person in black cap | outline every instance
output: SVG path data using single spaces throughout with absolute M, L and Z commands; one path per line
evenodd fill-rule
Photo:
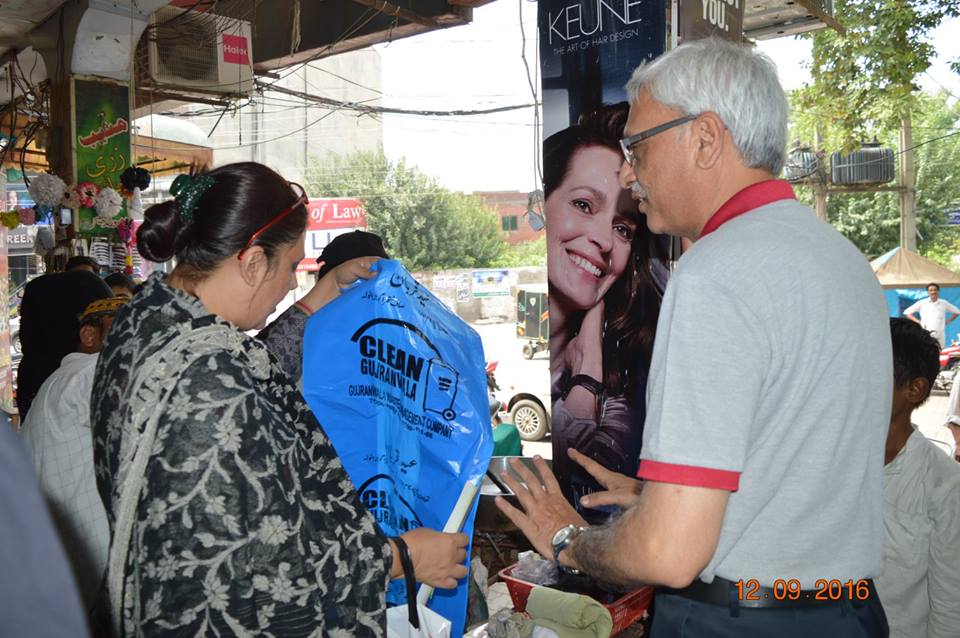
M 111 290 L 101 277 L 83 269 L 59 273 L 46 274 L 33 280 L 25 287 L 20 309 L 21 317 L 20 335 L 23 355 L 17 370 L 17 405 L 21 422 L 25 419 L 32 401 L 43 383 L 60 365 L 63 358 L 74 350 L 80 325 L 79 318 L 86 307 L 94 301 L 111 297 Z
M 302 376 L 303 340 L 306 321 L 314 313 L 338 296 L 341 289 L 351 286 L 360 279 L 370 279 L 376 274 L 370 267 L 379 259 L 389 259 L 380 237 L 373 233 L 358 230 L 337 236 L 324 248 L 317 262 L 320 266 L 317 283 L 305 296 L 296 302 L 257 335 L 279 359 L 284 370 L 298 380 Z

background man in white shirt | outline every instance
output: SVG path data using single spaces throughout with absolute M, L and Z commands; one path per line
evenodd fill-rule
M 90 421 L 90 398 L 98 356 L 115 314 L 128 297 L 113 297 L 95 301 L 89 304 L 79 319 L 76 350 L 64 357 L 60 366 L 41 386 L 21 430 L 21 434 L 37 473 L 41 487 L 74 572 L 83 601 L 88 611 L 93 608 L 106 564 L 109 542 L 109 529 L 105 510 L 97 490 L 94 467 L 92 435 Z
M 894 366 L 894 388 L 891 420 L 886 444 L 883 483 L 885 498 L 884 523 L 884 560 L 880 577 L 876 579 L 876 588 L 887 615 L 891 638 L 944 638 L 957 636 L 960 629 L 960 607 L 957 603 L 957 593 L 960 589 L 960 466 L 924 437 L 911 423 L 912 412 L 927 399 L 939 367 L 938 343 L 920 327 L 904 319 L 892 318 L 891 325 Z
M 945 326 L 960 316 L 960 309 L 948 302 L 939 298 L 939 284 L 932 283 L 927 286 L 928 298 L 917 302 L 909 307 L 904 312 L 904 316 L 920 325 L 931 333 L 939 342 L 941 349 L 945 346 Z M 948 312 L 952 315 L 950 319 L 945 318 Z

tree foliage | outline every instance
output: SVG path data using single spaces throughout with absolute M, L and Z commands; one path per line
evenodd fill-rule
M 829 151 L 850 151 L 864 141 L 875 139 L 899 152 L 898 128 L 906 114 L 913 120 L 914 167 L 916 171 L 918 247 L 921 252 L 947 265 L 960 246 L 957 241 L 958 229 L 945 227 L 945 211 L 960 206 L 960 189 L 955 178 L 960 160 L 960 139 L 950 134 L 960 117 L 957 106 L 945 94 L 931 95 L 920 92 L 916 79 L 929 68 L 936 54 L 929 37 L 945 19 L 960 15 L 960 0 L 834 0 L 834 14 L 847 31 L 844 36 L 829 28 L 812 34 L 811 84 L 793 93 L 793 138 L 812 143 L 816 127 L 822 134 L 821 146 Z M 896 192 L 831 195 L 828 204 L 828 218 L 869 257 L 879 255 L 899 245 L 899 202 Z
M 918 246 L 920 252 L 946 265 L 959 250 L 960 228 L 945 226 L 946 211 L 960 207 L 960 136 L 960 103 L 944 92 L 933 94 L 918 93 L 912 97 L 915 103 L 914 128 Z M 869 256 L 877 256 L 899 245 L 900 216 L 898 197 L 895 192 L 833 194 L 828 201 L 828 217 L 831 223 Z M 792 134 L 795 139 L 811 140 L 813 132 L 813 119 L 799 117 L 793 121 Z M 898 131 L 894 128 L 873 128 L 874 135 L 885 147 L 896 148 Z M 812 193 L 807 189 L 798 189 L 802 198 L 812 201 Z
M 870 137 L 876 129 L 889 130 L 898 126 L 902 114 L 914 108 L 917 94 L 916 77 L 929 68 L 936 53 L 929 41 L 929 34 L 946 18 L 960 15 L 960 0 L 834 0 L 834 14 L 847 31 L 845 36 L 829 28 L 813 33 L 812 83 L 797 93 L 797 105 L 810 116 L 818 119 L 827 136 L 840 143 L 848 151 L 862 140 Z
M 402 160 L 394 162 L 388 159 L 381 149 L 328 157 L 322 161 L 313 160 L 307 170 L 306 181 L 310 194 L 321 197 L 355 197 L 363 202 L 367 211 L 370 230 L 382 236 L 389 255 L 402 261 L 408 270 L 438 270 L 456 268 L 489 267 L 500 257 L 505 248 L 497 216 L 477 198 L 443 188 L 436 181 Z
M 527 266 L 537 266 L 546 267 L 547 263 L 546 244 L 546 235 L 541 235 L 538 239 L 508 246 L 501 256 L 490 265 L 494 267 L 505 268 Z

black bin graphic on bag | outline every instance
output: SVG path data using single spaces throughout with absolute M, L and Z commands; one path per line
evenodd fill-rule
M 433 412 L 439 414 L 449 422 L 457 416 L 453 406 L 457 394 L 459 375 L 453 368 L 438 358 L 430 359 L 427 375 L 427 383 L 424 390 L 423 406 L 425 411 Z

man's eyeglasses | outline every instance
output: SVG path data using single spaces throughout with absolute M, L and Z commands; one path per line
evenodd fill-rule
M 289 185 L 299 191 L 299 198 L 289 206 L 281 211 L 256 231 L 252 235 L 244 247 L 238 254 L 237 258 L 241 260 L 244 254 L 262 234 L 279 222 L 300 206 L 308 204 L 308 199 L 303 187 L 296 183 L 290 182 Z
M 687 115 L 668 122 L 651 128 L 636 134 L 620 139 L 620 145 L 626 162 L 632 167 L 636 163 L 636 158 L 633 153 L 633 147 L 640 142 L 645 140 L 658 134 L 696 119 L 700 115 Z

